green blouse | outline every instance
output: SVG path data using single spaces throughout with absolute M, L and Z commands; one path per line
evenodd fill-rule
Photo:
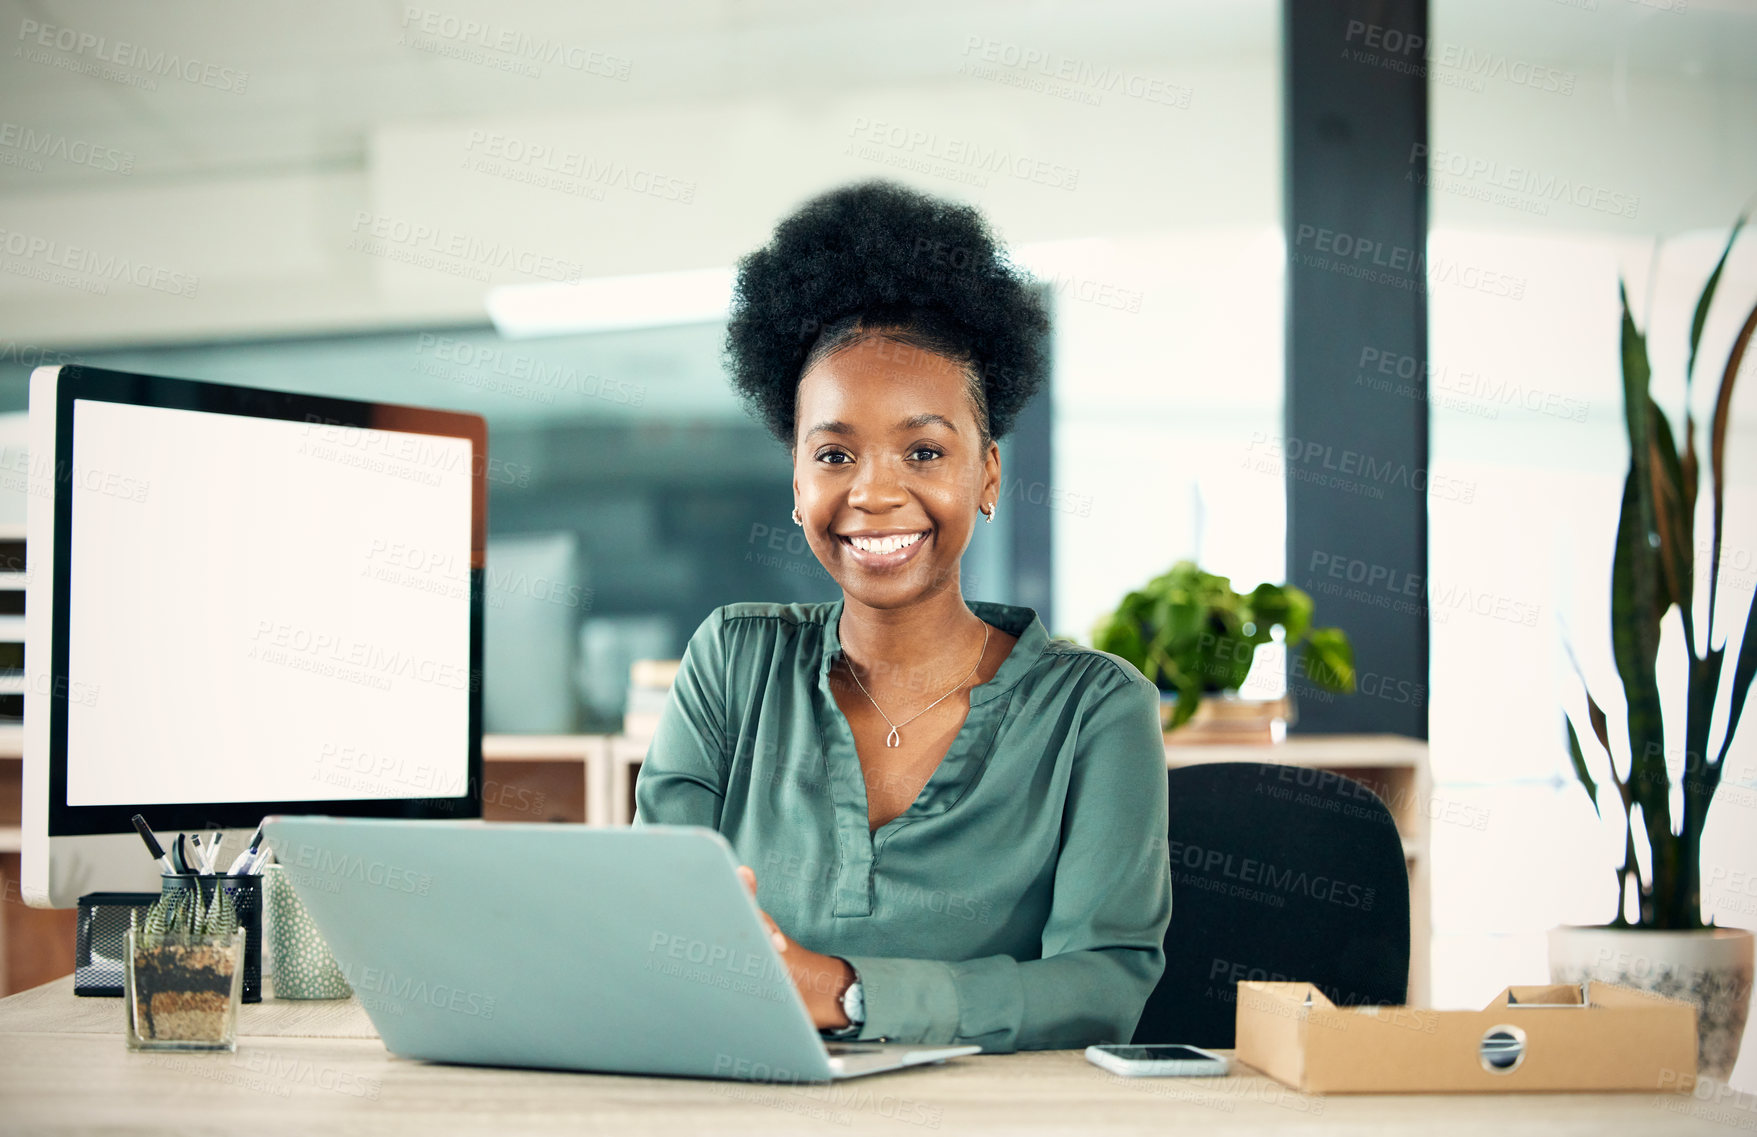
M 1164 966 L 1163 939 L 1172 908 L 1167 833 L 1167 772 L 1156 687 L 1121 658 L 1048 635 L 1033 608 L 967 601 L 974 614 L 1018 639 L 992 680 L 969 689 L 969 714 L 941 763 L 904 813 L 869 832 L 866 791 L 854 738 L 829 684 L 843 600 L 807 604 L 737 603 L 715 609 L 692 635 L 637 782 L 635 823 L 697 825 L 717 829 L 758 876 L 758 902 L 786 933 L 811 950 L 847 959 L 861 975 L 867 1018 L 859 1038 L 935 1044 L 980 1044 L 986 1052 L 1128 1041 Z

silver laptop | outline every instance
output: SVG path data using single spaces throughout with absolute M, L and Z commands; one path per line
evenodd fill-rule
M 735 854 L 722 836 L 705 828 L 656 826 L 624 830 L 553 824 L 359 819 L 276 815 L 265 821 L 265 838 L 391 1054 L 451 1063 L 786 1082 L 826 1082 L 978 1053 L 978 1047 L 826 1042 L 820 1037 L 736 870 Z

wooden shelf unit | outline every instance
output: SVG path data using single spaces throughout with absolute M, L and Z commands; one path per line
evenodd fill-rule
M 1167 766 L 1223 761 L 1271 762 L 1342 774 L 1367 785 L 1389 805 L 1403 841 L 1411 888 L 1411 1003 L 1425 1006 L 1430 990 L 1431 902 L 1429 887 L 1428 826 L 1431 795 L 1426 742 L 1391 735 L 1295 736 L 1279 744 L 1167 744 Z M 621 735 L 485 735 L 482 783 L 485 819 L 501 821 L 582 823 L 604 826 L 627 825 L 633 820 L 635 778 L 651 739 Z M 23 904 L 18 888 L 22 761 L 22 728 L 0 726 L 0 885 L 5 891 L 0 907 L 0 994 L 33 986 L 67 972 L 73 952 L 74 911 L 30 909 Z
M 18 724 L 0 724 L 0 996 L 23 990 L 69 973 L 74 963 L 76 912 L 72 909 L 36 909 L 24 904 L 21 887 L 23 729 Z

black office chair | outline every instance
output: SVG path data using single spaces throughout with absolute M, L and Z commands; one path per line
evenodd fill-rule
M 1172 872 L 1172 914 L 1165 938 L 1166 970 L 1142 1013 L 1133 1041 L 1231 1047 L 1235 1039 L 1236 983 L 1241 980 L 1311 981 L 1338 1005 L 1401 1004 L 1406 1000 L 1410 950 L 1409 888 L 1406 863 L 1398 831 L 1384 802 L 1358 782 L 1333 772 L 1272 764 L 1217 762 L 1170 770 L 1168 851 Z

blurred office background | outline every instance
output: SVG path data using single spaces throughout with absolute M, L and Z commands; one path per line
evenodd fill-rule
M 525 3 L 102 4 L 5 0 L 10 49 L 0 65 L 0 411 L 22 412 L 31 364 L 70 362 L 480 411 L 491 424 L 489 730 L 614 730 L 632 658 L 674 656 L 712 606 L 737 600 L 818 601 L 838 592 L 791 526 L 787 455 L 737 408 L 718 361 L 721 326 L 683 276 L 655 302 L 558 310 L 542 287 L 563 280 L 725 270 L 805 196 L 852 180 L 886 176 L 977 204 L 1053 296 L 1054 389 L 1003 452 L 1010 476 L 995 525 L 978 527 L 966 563 L 966 596 L 1036 606 L 1052 633 L 1082 639 L 1123 593 L 1187 556 L 1247 587 L 1287 577 L 1283 473 L 1270 454 L 1284 431 L 1281 7 L 1273 2 L 851 3 L 761 0 L 640 5 Z M 1509 981 L 1542 978 L 1545 928 L 1610 917 L 1607 835 L 1568 776 L 1557 708 L 1574 697 L 1560 646 L 1565 628 L 1599 686 L 1608 687 L 1608 557 L 1624 463 L 1616 335 L 1618 276 L 1653 333 L 1657 393 L 1676 405 L 1689 307 L 1730 222 L 1757 187 L 1757 12 L 1731 0 L 1433 0 L 1429 85 L 1432 156 L 1411 156 L 1410 176 L 1429 176 L 1432 470 L 1472 489 L 1431 505 L 1432 672 L 1412 677 L 1428 705 L 1436 802 L 1466 803 L 1485 826 L 1433 824 L 1436 1002 L 1477 1005 Z M 1741 613 L 1757 580 L 1753 401 L 1734 404 L 1726 602 Z M 1717 366 L 1757 288 L 1757 249 L 1734 254 L 1702 350 Z M 1752 792 L 1723 799 L 1709 823 L 1710 856 L 1751 866 Z M 1757 899 L 1708 895 L 1723 923 L 1757 925 Z M 968 154 L 997 148 L 1041 177 L 973 169 Z M 1757 783 L 1748 729 L 1727 781 Z M 1519 289 L 1474 287 L 1485 271 Z

